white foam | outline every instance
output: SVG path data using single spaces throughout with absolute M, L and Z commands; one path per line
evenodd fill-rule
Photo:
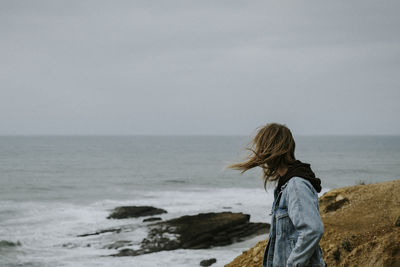
M 113 207 L 124 205 L 149 205 L 165 209 L 169 212 L 157 216 L 167 219 L 204 212 L 219 212 L 223 211 L 242 212 L 251 215 L 251 222 L 269 222 L 270 218 L 268 214 L 273 200 L 272 191 L 267 193 L 262 189 L 216 189 L 212 190 L 198 189 L 192 191 L 168 191 L 144 192 L 139 196 L 132 196 L 132 200 L 121 201 L 111 200 L 97 201 L 88 206 L 64 203 L 30 202 L 0 202 L 0 211 L 14 210 L 16 213 L 6 218 L 0 222 L 0 235 L 4 239 L 12 241 L 20 241 L 22 245 L 18 257 L 18 262 L 38 262 L 45 266 L 144 266 L 152 266 L 156 263 L 165 266 L 189 266 L 198 265 L 202 259 L 217 258 L 218 262 L 214 266 L 222 266 L 238 255 L 243 250 L 249 248 L 252 244 L 244 242 L 225 247 L 221 247 L 204 250 L 184 250 L 168 251 L 133 257 L 99 257 L 116 253 L 117 250 L 103 249 L 104 246 L 119 240 L 129 240 L 134 242 L 130 248 L 137 248 L 140 242 L 147 234 L 147 229 L 142 222 L 143 218 L 120 220 L 112 220 L 106 219 Z M 84 237 L 77 237 L 77 235 L 94 232 L 104 229 L 122 227 L 129 227 L 128 232 L 108 233 Z M 258 239 L 266 238 L 262 236 Z

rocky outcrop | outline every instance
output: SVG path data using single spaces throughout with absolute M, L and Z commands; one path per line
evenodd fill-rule
M 0 248 L 2 247 L 6 248 L 4 247 L 12 247 L 21 246 L 21 245 L 20 241 L 14 242 L 9 241 L 5 240 L 1 240 L 0 243 Z
M 348 199 L 348 203 L 333 212 L 321 212 L 321 216 L 325 227 L 325 231 L 321 243 L 326 261 L 331 266 L 400 266 L 400 229 L 395 226 L 395 222 L 400 213 L 400 180 L 366 185 L 359 185 L 331 190 L 328 195 L 336 195 L 335 200 L 330 202 L 325 201 L 325 194 L 320 198 L 321 210 L 337 201 L 337 196 L 341 196 Z
M 324 194 L 324 198 L 321 198 L 319 202 L 320 202 L 320 208 L 323 212 L 327 213 L 328 212 L 335 211 L 345 205 L 345 204 L 349 203 L 349 198 L 345 197 L 338 191 L 333 190 L 328 192 Z
M 95 232 L 82 234 L 76 236 L 79 237 L 85 237 L 89 236 L 98 235 L 111 232 L 119 233 L 121 232 L 121 228 L 112 228 L 108 229 L 103 229 Z
M 165 210 L 149 206 L 122 206 L 114 209 L 111 214 L 106 218 L 111 219 L 116 219 L 135 218 L 145 216 L 149 216 L 167 213 Z
M 151 218 L 147 218 L 142 221 L 144 222 L 151 222 L 163 220 L 159 217 L 149 217 Z
M 156 223 L 148 225 L 149 229 L 148 236 L 141 243 L 140 249 L 135 250 L 131 249 L 123 249 L 112 256 L 133 256 L 160 251 L 165 250 L 172 250 L 181 248 L 186 249 L 199 249 L 208 248 L 214 246 L 222 246 L 231 244 L 240 241 L 258 234 L 263 234 L 268 231 L 269 225 L 265 223 L 249 223 L 250 216 L 242 213 L 222 212 L 220 213 L 202 213 L 197 215 L 185 216 L 170 220 Z
M 328 266 L 341 266 L 387 267 L 400 266 L 400 227 L 396 226 L 400 213 L 400 179 L 376 184 L 360 185 L 334 189 L 324 194 L 319 200 L 321 217 L 324 224 L 324 235 L 320 243 L 324 254 L 324 259 Z M 262 241 L 247 251 L 245 251 L 232 262 L 225 267 L 260 267 L 267 241 Z
M 118 219 L 135 218 L 145 216 L 151 216 L 153 215 L 167 213 L 165 210 L 157 208 L 150 206 L 122 206 L 120 207 L 116 207 L 112 212 L 107 218 L 110 219 Z M 77 235 L 77 237 L 84 237 L 98 235 L 112 232 L 119 233 L 123 230 L 129 231 L 129 226 L 128 229 L 122 229 L 125 227 L 119 227 L 121 228 L 116 228 L 102 229 L 94 232 Z M 162 220 L 160 217 L 150 217 L 143 220 L 143 222 L 150 222 Z
M 214 258 L 212 258 L 210 259 L 203 260 L 200 262 L 200 266 L 205 266 L 203 267 L 210 266 L 218 261 Z
M 128 240 L 119 240 L 121 241 L 117 241 L 111 244 L 105 246 L 102 248 L 109 249 L 118 249 L 122 247 L 132 245 L 132 242 Z

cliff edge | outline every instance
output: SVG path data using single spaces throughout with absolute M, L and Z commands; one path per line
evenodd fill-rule
M 327 192 L 319 198 L 321 218 L 324 224 L 324 234 L 320 243 L 324 254 L 324 258 L 328 266 L 354 266 L 373 267 L 380 266 L 387 267 L 400 266 L 400 180 L 339 188 Z M 267 240 L 258 243 L 252 248 L 244 252 L 224 267 L 261 267 L 266 241 Z

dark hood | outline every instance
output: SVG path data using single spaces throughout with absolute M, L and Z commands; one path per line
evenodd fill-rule
M 285 175 L 281 176 L 279 179 L 277 187 L 278 193 L 281 189 L 282 185 L 283 185 L 293 177 L 300 177 L 310 181 L 310 182 L 318 193 L 321 192 L 321 180 L 318 178 L 316 178 L 314 173 L 311 169 L 310 164 L 304 163 L 298 160 L 296 160 L 293 164 L 288 167 L 288 170 Z

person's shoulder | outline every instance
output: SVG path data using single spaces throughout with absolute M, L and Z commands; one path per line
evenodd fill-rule
M 287 188 L 289 191 L 294 190 L 306 190 L 306 191 L 310 190 L 315 193 L 316 193 L 315 190 L 310 181 L 301 177 L 295 176 L 288 181 Z

